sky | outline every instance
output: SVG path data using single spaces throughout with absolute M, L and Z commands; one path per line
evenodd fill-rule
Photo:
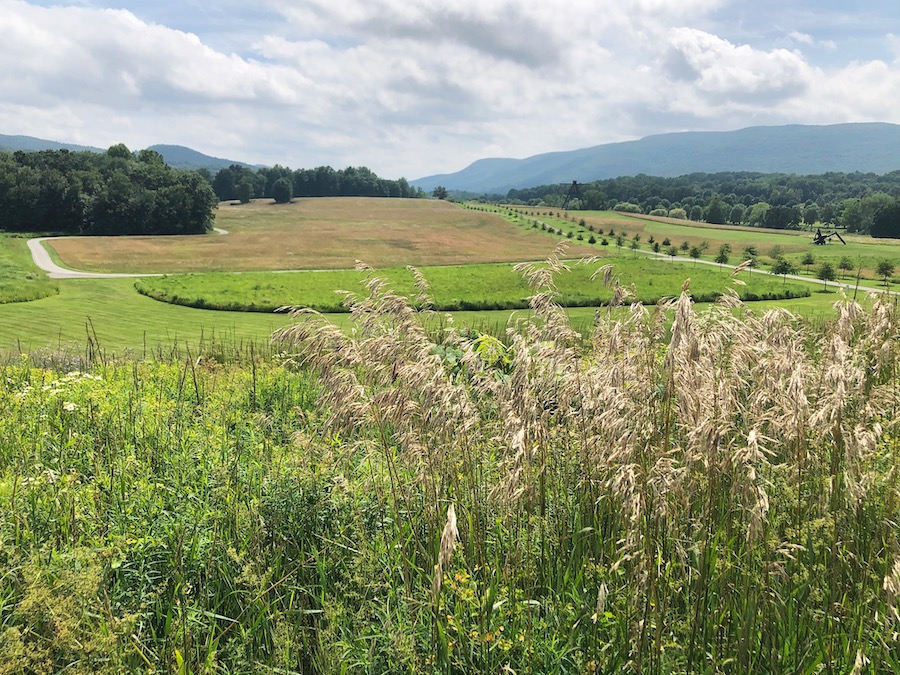
M 730 130 L 759 125 L 900 122 L 900 8 L 895 0 L 505 0 L 157 0 L 34 0 L 0 0 L 0 133 L 102 147 L 121 142 L 134 150 L 157 144 L 181 144 L 216 157 L 295 168 L 366 166 L 384 178 L 415 178 L 458 170 L 483 157 L 525 157 L 678 131 Z

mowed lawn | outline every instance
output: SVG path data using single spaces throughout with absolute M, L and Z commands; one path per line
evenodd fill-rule
M 64 265 L 78 270 L 129 273 L 227 271 L 252 271 L 352 268 L 358 259 L 375 267 L 503 262 L 544 259 L 555 244 L 545 235 L 517 228 L 497 215 L 472 211 L 444 201 L 378 198 L 307 198 L 288 205 L 276 205 L 267 199 L 244 205 L 219 204 L 215 226 L 228 231 L 228 235 L 141 237 L 73 237 L 53 241 L 51 245 Z M 585 246 L 570 248 L 570 255 L 589 255 L 592 251 Z
M 234 310 L 271 311 L 284 305 L 303 305 L 325 312 L 342 312 L 341 289 L 359 295 L 365 279 L 375 276 L 383 280 L 392 290 L 409 298 L 416 297 L 413 274 L 405 268 L 387 268 L 368 272 L 341 270 L 282 274 L 266 273 L 215 273 L 174 275 L 141 279 L 136 285 L 145 294 L 166 302 L 203 308 Z M 631 292 L 630 299 L 653 305 L 661 298 L 678 295 L 686 279 L 691 279 L 690 290 L 694 300 L 708 301 L 725 292 L 731 285 L 731 270 L 691 263 L 681 263 L 655 258 L 627 256 L 602 258 L 584 266 L 580 261 L 568 261 L 569 270 L 559 274 L 554 280 L 558 290 L 556 301 L 563 306 L 595 306 L 611 302 L 613 291 L 594 278 L 595 271 L 604 263 L 611 265 L 613 275 Z M 428 293 L 434 307 L 442 311 L 526 308 L 533 293 L 522 274 L 510 264 L 484 264 L 478 265 L 427 267 L 418 268 L 429 286 Z M 745 271 L 741 276 L 742 283 L 734 288 L 744 299 L 753 300 L 804 296 L 821 287 L 803 282 L 787 282 L 779 277 Z

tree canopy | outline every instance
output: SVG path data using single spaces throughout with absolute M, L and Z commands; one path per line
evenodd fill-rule
M 281 180 L 290 181 L 292 196 L 298 197 L 357 196 L 415 198 L 424 196 L 421 190 L 411 187 L 405 178 L 394 180 L 380 178 L 366 167 L 350 167 L 336 171 L 331 167 L 323 166 L 312 169 L 292 169 L 278 165 L 256 169 L 241 165 L 234 164 L 218 171 L 213 180 L 213 188 L 219 200 L 224 201 L 241 199 L 240 186 L 249 181 L 254 187 L 251 198 L 266 198 L 275 199 L 275 185 Z
M 0 228 L 9 231 L 41 231 L 71 234 L 112 235 L 137 234 L 191 234 L 207 232 L 212 226 L 216 197 L 208 182 L 199 173 L 174 170 L 166 165 L 159 153 L 148 150 L 133 155 L 124 144 L 117 144 L 104 153 L 57 151 L 0 153 Z

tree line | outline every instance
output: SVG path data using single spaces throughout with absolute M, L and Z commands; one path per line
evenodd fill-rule
M 845 227 L 848 231 L 885 237 L 900 237 L 900 190 L 900 170 L 885 174 L 833 172 L 819 175 L 771 174 L 748 172 L 695 173 L 673 178 L 641 175 L 594 181 L 580 185 L 581 197 L 569 208 L 595 210 L 610 209 L 717 223 L 791 229 L 817 224 Z M 486 201 L 561 207 L 570 186 L 555 184 L 511 190 L 505 195 L 488 195 L 483 197 Z
M 212 226 L 216 197 L 209 183 L 197 172 L 175 170 L 168 166 L 157 151 L 144 150 L 134 153 L 121 143 L 102 153 L 51 150 L 32 152 L 0 152 L 0 229 L 21 232 L 42 231 L 78 235 L 193 234 L 207 232 Z
M 212 186 L 218 199 L 222 201 L 238 200 L 246 203 L 255 198 L 269 198 L 279 202 L 288 201 L 294 197 L 315 197 L 348 196 L 413 198 L 425 197 L 423 190 L 411 186 L 405 178 L 394 180 L 381 178 L 366 167 L 349 167 L 340 171 L 328 166 L 322 166 L 312 169 L 300 169 L 294 170 L 279 165 L 254 169 L 242 165 L 234 164 L 218 171 L 212 179 Z

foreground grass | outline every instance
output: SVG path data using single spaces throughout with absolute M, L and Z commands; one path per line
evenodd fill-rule
M 0 672 L 297 672 L 310 673 L 459 672 L 897 672 L 899 645 L 900 539 L 896 526 L 898 488 L 896 305 L 842 306 L 837 319 L 817 329 L 776 311 L 760 317 L 730 303 L 698 313 L 686 295 L 659 312 L 625 308 L 604 316 L 586 344 L 575 337 L 565 316 L 547 300 L 552 289 L 536 277 L 534 319 L 504 342 L 468 331 L 442 332 L 436 343 L 399 298 L 377 294 L 356 307 L 355 331 L 346 333 L 312 319 L 283 334 L 277 361 L 245 353 L 239 362 L 221 363 L 217 353 L 173 359 L 98 363 L 89 373 L 73 373 L 37 357 L 14 360 L 0 372 L 0 503 L 0 628 Z
M 346 312 L 339 290 L 355 291 L 372 271 L 341 270 L 274 275 L 262 273 L 183 275 L 140 279 L 135 285 L 141 293 L 165 302 L 201 308 L 270 312 L 285 305 L 309 306 L 321 312 Z M 610 264 L 621 285 L 629 288 L 631 300 L 653 305 L 662 297 L 677 295 L 686 279 L 691 279 L 691 293 L 695 301 L 710 302 L 726 291 L 731 281 L 731 270 L 651 259 L 621 256 L 605 259 L 586 265 L 570 260 L 569 270 L 558 279 L 559 292 L 554 300 L 565 307 L 605 305 L 611 301 L 614 291 L 592 277 L 601 264 Z M 426 267 L 419 270 L 427 283 L 434 309 L 444 311 L 528 308 L 530 290 L 523 276 L 510 265 L 468 265 L 443 267 Z M 745 273 L 736 289 L 743 300 L 795 298 L 810 295 L 810 287 L 802 283 L 787 283 L 771 276 Z M 374 272 L 397 292 L 411 299 L 417 295 L 415 274 L 404 268 L 391 268 Z

